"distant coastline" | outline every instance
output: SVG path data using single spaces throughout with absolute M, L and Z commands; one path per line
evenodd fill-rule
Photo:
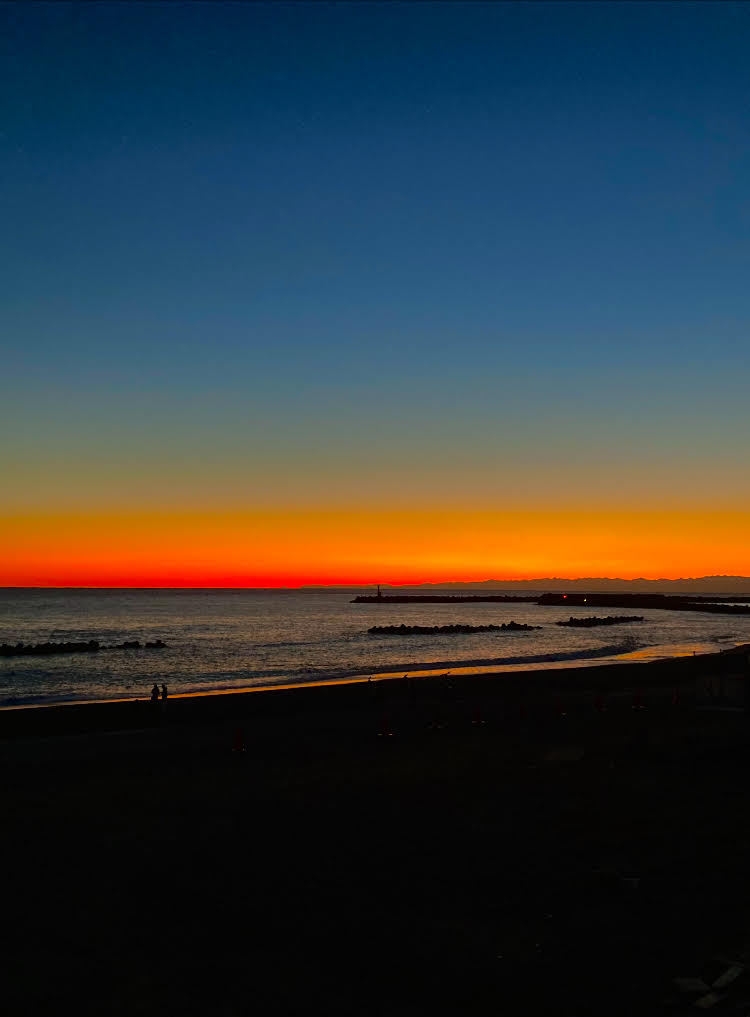
M 383 591 L 391 591 L 391 595 L 437 591 L 479 591 L 490 594 L 522 592 L 543 593 L 585 592 L 596 593 L 653 593 L 697 595 L 744 595 L 750 597 L 750 577 L 738 575 L 708 575 L 699 577 L 668 579 L 589 577 L 571 578 L 549 577 L 530 579 L 426 582 L 410 584 L 391 584 L 384 582 L 379 584 Z M 367 587 L 355 584 L 336 586 L 309 586 L 301 588 L 311 590 L 334 589 L 357 591 L 364 589 L 374 589 L 378 584 L 374 583 Z

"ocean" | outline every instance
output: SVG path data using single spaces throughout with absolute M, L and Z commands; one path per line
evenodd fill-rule
M 0 643 L 97 640 L 106 645 L 132 640 L 166 642 L 165 649 L 102 649 L 95 653 L 0 658 L 0 707 L 148 697 L 153 682 L 166 683 L 172 695 L 408 673 L 463 673 L 573 666 L 607 661 L 652 660 L 670 656 L 708 652 L 750 642 L 750 616 L 639 609 L 631 610 L 575 609 L 574 614 L 638 614 L 646 617 L 642 623 L 587 629 L 561 628 L 554 623 L 571 615 L 570 609 L 525 603 L 420 604 L 354 604 L 351 592 L 308 590 L 141 590 L 1 589 L 0 594 Z M 541 626 L 538 631 L 414 636 L 371 635 L 367 630 L 374 625 L 502 624 L 510 621 Z

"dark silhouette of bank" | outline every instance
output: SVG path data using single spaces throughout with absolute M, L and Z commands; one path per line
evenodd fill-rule
M 680 595 L 625 593 L 577 593 L 548 593 L 530 596 L 494 595 L 487 594 L 453 595 L 361 595 L 354 598 L 350 603 L 384 604 L 465 603 L 512 603 L 517 602 L 534 603 L 540 606 L 576 606 L 645 608 L 743 615 L 750 614 L 750 605 L 745 597 L 715 597 Z
M 541 606 L 566 606 L 646 608 L 663 610 L 696 611 L 710 613 L 745 615 L 750 614 L 750 604 L 726 602 L 718 598 L 682 596 L 657 594 L 581 593 L 547 593 L 538 598 L 537 603 Z

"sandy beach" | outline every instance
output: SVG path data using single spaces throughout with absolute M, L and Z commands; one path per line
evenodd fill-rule
M 459 680 L 429 679 L 174 699 L 163 713 L 145 701 L 0 712 L 0 754 L 4 773 L 5 923 L 14 933 L 5 949 L 7 1013 L 212 1014 L 360 1014 L 483 1013 L 574 1015 L 685 1013 L 700 995 L 678 991 L 675 977 L 715 978 L 750 945 L 747 720 L 736 701 L 746 665 L 742 653 L 664 662 Z M 721 1005 L 750 1000 L 750 978 L 741 967 Z

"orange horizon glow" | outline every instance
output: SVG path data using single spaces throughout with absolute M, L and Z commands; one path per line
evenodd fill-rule
M 305 585 L 405 585 L 423 582 L 477 582 L 560 578 L 678 579 L 708 575 L 750 575 L 750 513 L 726 511 L 619 511 L 604 509 L 548 511 L 285 510 L 235 512 L 30 513 L 0 517 L 0 587 L 203 588 L 297 587 Z

